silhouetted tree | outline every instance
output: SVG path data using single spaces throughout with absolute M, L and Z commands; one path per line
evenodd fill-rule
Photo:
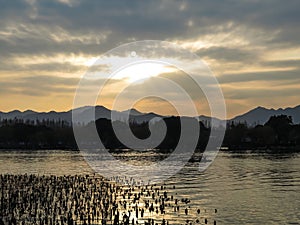
M 274 131 L 276 135 L 276 143 L 281 145 L 285 145 L 289 143 L 289 134 L 292 129 L 293 122 L 292 121 L 292 117 L 290 116 L 284 115 L 280 115 L 278 116 L 273 116 L 266 122 L 265 126 L 267 127 L 271 127 Z

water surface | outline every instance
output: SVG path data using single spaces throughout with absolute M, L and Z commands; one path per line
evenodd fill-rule
M 177 224 L 184 223 L 186 219 L 193 219 L 197 218 L 196 209 L 201 208 L 202 216 L 208 219 L 210 225 L 214 219 L 220 224 L 300 224 L 300 154 L 277 154 L 255 153 L 231 153 L 221 152 L 211 166 L 205 172 L 198 172 L 198 162 L 190 162 L 177 174 L 166 181 L 169 192 L 175 195 L 179 198 L 189 198 L 191 201 L 190 206 L 189 215 L 179 217 L 174 213 L 168 212 L 165 218 L 169 219 L 170 224 Z M 21 174 L 71 175 L 78 174 L 91 174 L 93 172 L 79 152 L 73 151 L 52 150 L 46 151 L 22 151 L 2 150 L 0 153 L 0 173 Z M 154 152 L 134 153 L 136 152 L 124 152 L 116 155 L 117 158 L 138 165 L 150 164 L 154 161 L 165 157 L 163 154 Z M 177 186 L 175 190 L 172 189 L 173 185 Z

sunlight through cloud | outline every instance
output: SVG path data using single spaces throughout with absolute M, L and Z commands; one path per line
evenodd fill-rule
M 128 83 L 142 82 L 152 77 L 155 77 L 163 73 L 169 73 L 177 71 L 177 69 L 173 67 L 168 66 L 158 63 L 148 62 L 144 62 L 146 63 L 141 63 L 129 66 L 122 70 L 116 73 L 116 75 L 112 78 L 117 79 L 125 79 Z

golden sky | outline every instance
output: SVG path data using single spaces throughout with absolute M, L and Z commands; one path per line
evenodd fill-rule
M 118 1 L 50 0 L 41 1 L 33 0 L 14 0 L 1 3 L 0 16 L 0 111 L 22 110 L 51 111 L 49 110 L 64 111 L 72 108 L 74 96 L 79 80 L 98 57 L 121 44 L 142 40 L 162 40 L 172 42 L 198 55 L 210 68 L 220 83 L 226 102 L 228 119 L 258 106 L 270 108 L 289 107 L 299 105 L 300 87 L 300 32 L 298 28 L 300 20 L 300 1 L 291 1 L 287 2 L 277 0 L 271 1 L 189 1 L 176 0 L 148 1 Z M 153 65 L 146 65 L 129 70 L 130 76 L 119 74 L 117 78 L 123 82 L 112 82 L 106 89 L 105 96 L 99 103 L 111 108 L 114 91 L 120 89 L 125 81 L 133 83 L 142 77 L 145 83 L 139 83 L 131 91 L 135 93 L 145 91 L 146 84 L 154 86 L 160 76 L 173 77 L 182 75 L 175 69 Z M 150 97 L 137 102 L 135 107 L 142 111 L 152 111 L 163 114 L 174 114 L 174 109 L 168 102 Z M 199 114 L 209 114 L 206 100 L 199 96 L 195 101 Z M 105 66 L 99 69 L 104 74 L 109 70 Z M 195 93 L 193 88 L 191 95 L 203 96 L 200 92 Z M 178 103 L 185 107 L 178 96 Z M 122 107 L 126 109 L 126 101 Z M 183 81 L 182 85 L 189 84 Z

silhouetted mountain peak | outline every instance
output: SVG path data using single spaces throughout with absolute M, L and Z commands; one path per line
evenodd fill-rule
M 35 111 L 31 110 L 27 109 L 29 110 L 24 111 L 23 113 L 29 114 L 33 113 L 37 113 Z
M 104 110 L 109 111 L 109 109 L 103 106 L 99 105 L 98 105 L 94 107 L 96 108 L 94 109 L 99 110 Z M 91 105 L 91 107 L 92 107 L 92 106 Z
M 132 109 L 129 109 L 121 112 L 124 113 L 128 113 L 128 111 L 130 115 L 134 115 L 139 116 L 137 115 L 142 115 L 144 114 L 134 108 L 130 108 Z
M 258 111 L 269 110 L 267 108 L 260 106 L 259 106 L 255 108 L 254 109 L 249 111 L 249 112 L 254 111 Z
M 59 112 L 57 112 L 53 110 L 52 110 L 47 113 L 52 114 L 57 114 Z
M 267 121 L 271 116 L 284 114 L 292 117 L 294 122 L 296 123 L 300 123 L 300 106 L 297 106 L 293 108 L 290 107 L 283 109 L 284 108 L 274 109 L 273 108 L 269 109 L 259 106 L 249 111 L 244 114 L 234 117 L 231 121 L 238 122 L 244 122 L 246 121 L 249 125 L 262 124 L 266 123 Z
M 21 111 L 19 110 L 14 110 L 7 113 L 15 113 L 13 114 L 17 113 L 21 113 Z
M 149 112 L 151 113 L 148 113 L 148 115 L 159 116 L 161 116 L 153 112 Z

